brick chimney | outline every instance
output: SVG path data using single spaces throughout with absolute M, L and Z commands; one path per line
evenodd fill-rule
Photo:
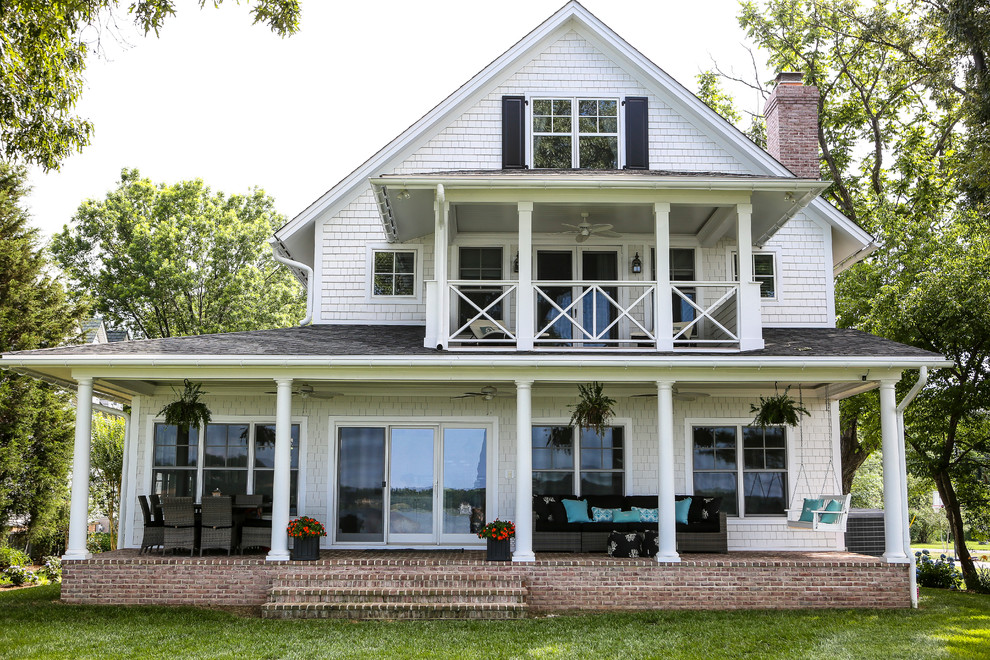
M 767 132 L 767 148 L 768 152 L 800 178 L 820 179 L 818 129 L 818 111 L 819 91 L 817 87 L 803 85 L 803 74 L 799 72 L 782 72 L 777 75 L 775 87 L 766 104 L 764 112 Z

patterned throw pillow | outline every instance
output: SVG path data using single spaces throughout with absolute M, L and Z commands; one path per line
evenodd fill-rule
M 545 514 L 545 518 L 547 522 L 554 522 L 555 518 L 554 513 L 555 507 L 559 505 L 557 498 L 550 496 L 543 496 L 541 497 Z
M 659 535 L 658 530 L 652 529 L 647 529 L 644 534 L 642 545 L 642 556 L 647 557 L 653 557 L 657 555 L 659 550 Z
M 717 519 L 719 514 L 722 498 L 720 497 L 705 497 L 696 495 L 692 499 L 689 509 L 688 516 L 688 523 L 708 522 L 710 520 Z
M 640 522 L 659 523 L 658 508 L 644 508 L 632 506 L 632 510 L 638 512 L 640 517 Z
M 642 538 L 638 532 L 622 533 L 613 531 L 609 537 L 607 547 L 607 552 L 609 556 L 615 557 L 636 558 L 641 556 L 642 550 Z
M 593 522 L 612 522 L 613 518 L 613 509 L 596 507 L 592 506 L 592 518 Z

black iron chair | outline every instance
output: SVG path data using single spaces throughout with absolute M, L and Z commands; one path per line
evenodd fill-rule
M 164 526 L 161 520 L 156 521 L 153 518 L 147 496 L 141 495 L 137 497 L 143 514 L 144 526 L 141 547 L 141 552 L 150 551 L 151 548 L 155 548 L 163 546 L 164 542 Z

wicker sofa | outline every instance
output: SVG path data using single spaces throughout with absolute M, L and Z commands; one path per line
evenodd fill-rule
M 644 532 L 649 528 L 656 529 L 658 523 L 632 522 L 623 523 L 599 522 L 568 523 L 562 499 L 579 499 L 572 495 L 552 495 L 538 494 L 533 496 L 534 525 L 533 548 L 535 552 L 563 552 L 604 553 L 609 535 L 612 531 L 627 532 L 633 531 Z M 678 552 L 696 552 L 727 553 L 726 513 L 719 510 L 722 498 L 703 498 L 679 494 L 675 499 L 679 501 L 688 497 L 692 497 L 687 524 L 676 523 L 676 544 Z M 580 498 L 587 501 L 590 517 L 592 507 L 629 510 L 633 507 L 653 509 L 658 507 L 658 496 L 634 496 L 591 495 Z

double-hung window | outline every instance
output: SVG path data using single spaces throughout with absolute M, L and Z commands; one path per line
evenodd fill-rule
M 372 291 L 374 296 L 415 296 L 415 272 L 416 252 L 411 250 L 373 250 L 373 272 Z
M 532 112 L 533 168 L 544 168 L 617 169 L 619 161 L 618 99 L 598 98 L 538 98 L 532 100 Z
M 608 428 L 600 435 L 589 429 L 578 429 L 568 426 L 534 426 L 532 432 L 533 493 L 589 495 L 594 494 L 624 495 L 624 428 L 617 426 Z
M 697 302 L 697 293 L 695 287 L 678 286 L 676 282 L 688 282 L 696 280 L 695 253 L 694 248 L 669 248 L 669 276 L 672 283 L 682 294 L 678 294 L 675 290 L 671 292 L 672 312 L 672 322 L 677 323 L 691 322 L 695 317 L 695 308 L 687 301 Z M 656 281 L 656 255 L 655 248 L 651 248 L 652 278 Z
M 755 253 L 752 255 L 753 259 L 753 272 L 754 280 L 760 284 L 760 294 L 761 298 L 770 299 L 775 299 L 777 295 L 775 262 L 774 253 L 770 252 L 766 253 Z M 738 254 L 733 253 L 733 279 L 738 281 L 739 277 L 738 266 Z
M 502 280 L 503 253 L 501 247 L 460 247 L 459 252 L 459 280 Z M 461 287 L 461 292 L 470 302 L 459 300 L 458 327 L 477 316 L 504 292 L 502 286 L 480 286 Z M 505 320 L 502 302 L 500 301 L 490 307 L 480 319 Z
M 753 516 L 770 515 L 784 515 L 787 502 L 786 429 L 778 426 L 764 428 L 744 425 L 695 425 L 692 429 L 693 475 L 695 495 L 723 497 L 722 510 L 731 515 Z

